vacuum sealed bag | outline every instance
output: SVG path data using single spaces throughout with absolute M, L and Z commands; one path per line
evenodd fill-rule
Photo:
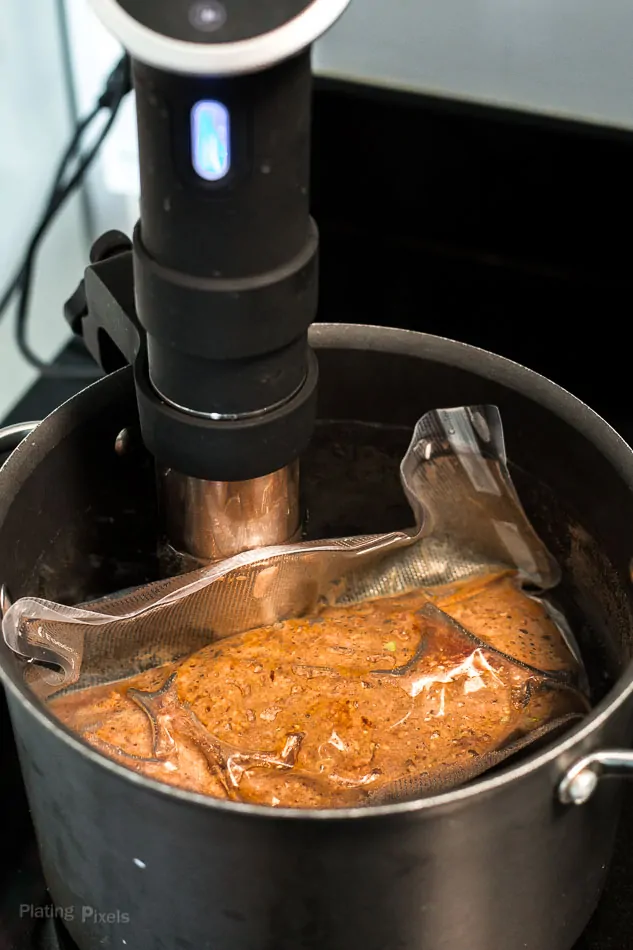
M 26 659 L 25 678 L 37 695 L 49 701 L 58 718 L 107 755 L 152 778 L 217 797 L 281 807 L 335 807 L 396 801 L 455 787 L 580 718 L 589 709 L 579 651 L 563 618 L 541 597 L 524 589 L 547 591 L 559 581 L 559 569 L 529 523 L 508 473 L 500 415 L 495 407 L 479 406 L 430 412 L 419 421 L 401 467 L 401 478 L 416 524 L 410 531 L 280 546 L 242 554 L 197 571 L 75 608 L 23 597 L 2 618 L 6 644 Z

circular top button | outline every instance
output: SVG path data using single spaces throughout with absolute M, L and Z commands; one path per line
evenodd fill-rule
M 150 65 L 161 62 L 173 64 L 164 68 L 188 74 L 211 75 L 228 75 L 252 72 L 260 68 L 258 46 L 262 43 L 272 63 L 291 55 L 286 49 L 297 51 L 308 46 L 314 36 L 325 31 L 327 23 L 336 19 L 336 7 L 344 8 L 350 0 L 90 0 L 96 11 L 103 7 L 107 11 L 118 11 L 117 17 L 122 17 L 123 27 L 106 17 L 106 23 L 135 59 Z M 267 35 L 283 29 L 282 38 L 289 35 L 277 52 L 277 40 Z M 234 64 L 242 62 L 243 56 L 253 57 L 253 67 Z M 187 48 L 167 45 L 164 40 L 190 44 Z M 247 41 L 255 41 L 245 48 L 240 45 Z M 308 32 L 301 18 L 305 13 Z M 157 60 L 154 54 L 159 48 L 160 54 Z M 153 52 L 152 44 L 158 44 Z
M 190 6 L 189 17 L 190 23 L 198 30 L 206 32 L 213 32 L 219 29 L 225 24 L 227 16 L 225 7 L 217 0 L 200 0 Z

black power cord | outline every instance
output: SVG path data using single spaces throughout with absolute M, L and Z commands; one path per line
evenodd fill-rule
M 53 184 L 43 213 L 31 236 L 23 259 L 17 271 L 0 298 L 0 320 L 14 295 L 18 295 L 15 329 L 15 339 L 20 351 L 29 364 L 37 368 L 44 377 L 94 379 L 95 371 L 76 367 L 61 367 L 45 363 L 35 354 L 27 340 L 27 330 L 31 293 L 36 260 L 41 242 L 60 209 L 81 183 L 112 127 L 125 97 L 131 89 L 131 74 L 129 57 L 124 56 L 110 74 L 103 92 L 93 110 L 77 124 L 73 137 L 59 163 Z M 83 155 L 81 147 L 85 133 L 103 110 L 107 110 L 109 115 L 96 140 Z

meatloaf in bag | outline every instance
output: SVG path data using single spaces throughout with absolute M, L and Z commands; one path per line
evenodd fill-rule
M 560 581 L 558 567 L 528 522 L 508 473 L 500 415 L 494 406 L 478 406 L 429 412 L 419 421 L 401 467 L 401 478 L 416 524 L 410 531 L 280 546 L 248 552 L 191 573 L 76 607 L 23 597 L 3 617 L 3 633 L 8 646 L 25 658 L 25 679 L 65 725 L 105 755 L 150 778 L 215 797 L 276 807 L 333 808 L 398 801 L 435 793 L 463 783 L 575 723 L 589 708 L 581 659 L 567 623 L 543 595 Z

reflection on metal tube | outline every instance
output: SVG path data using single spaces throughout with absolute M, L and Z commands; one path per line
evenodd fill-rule
M 171 469 L 159 471 L 159 488 L 166 537 L 173 554 L 187 555 L 195 562 L 187 567 L 228 557 L 254 548 L 288 542 L 297 538 L 300 530 L 299 480 L 299 462 L 264 477 L 238 482 L 222 482 L 206 481 L 183 475 Z

